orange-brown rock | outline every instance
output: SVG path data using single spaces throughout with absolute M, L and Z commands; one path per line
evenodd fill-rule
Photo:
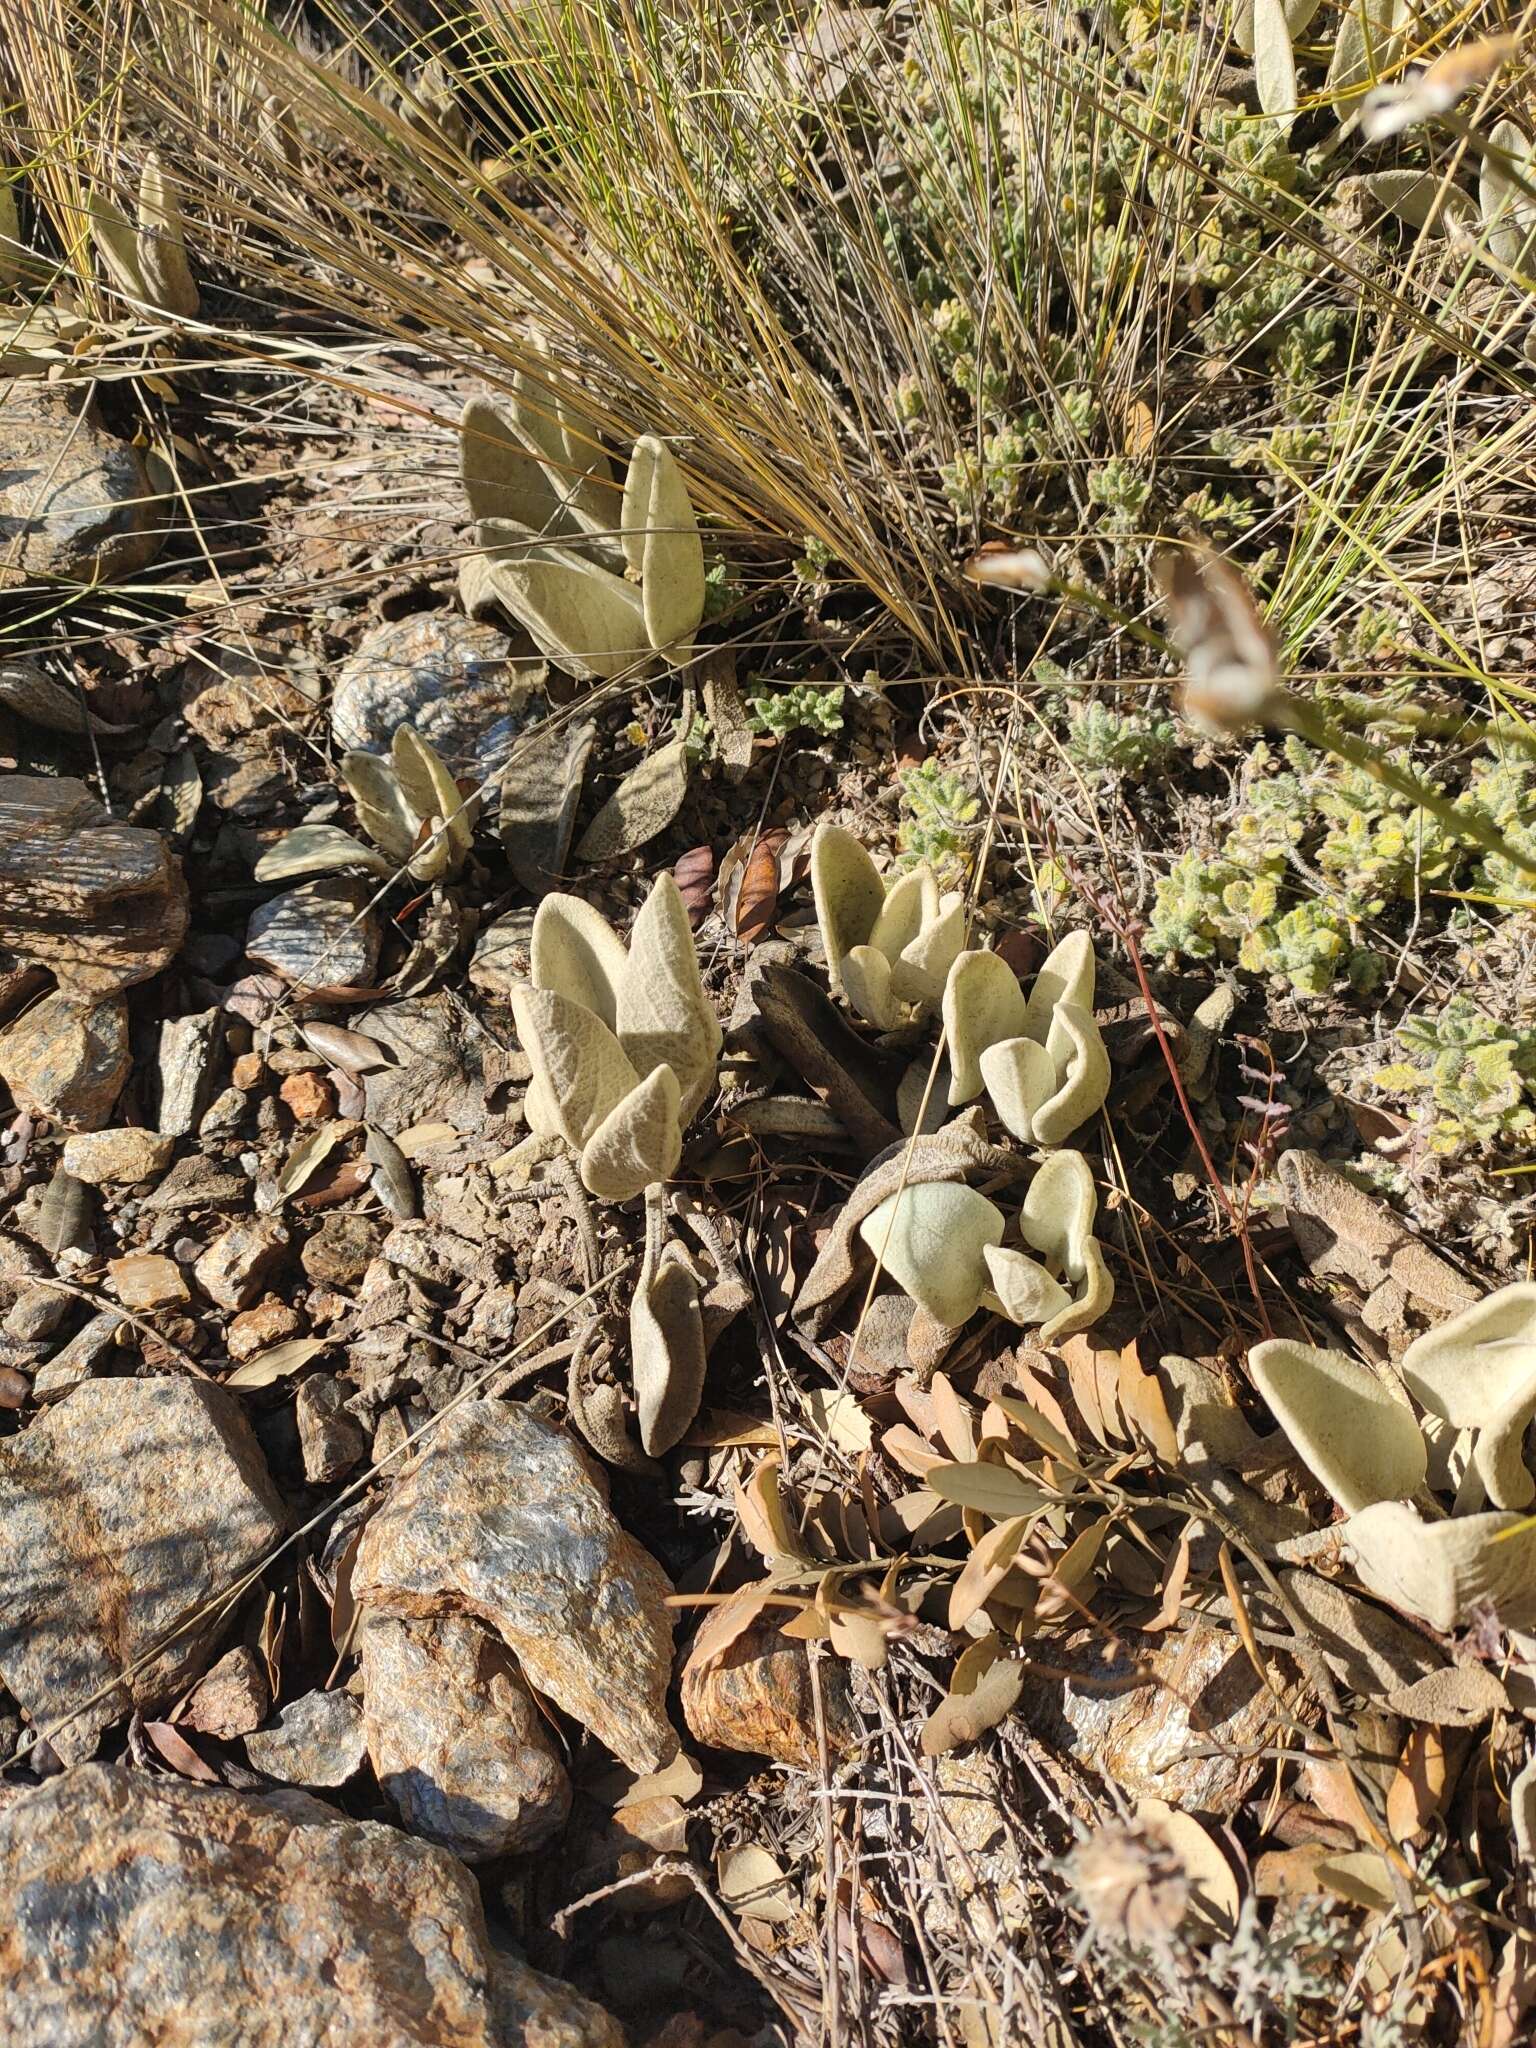
M 820 1766 L 816 1711 L 808 1653 L 805 1643 L 782 1635 L 773 1619 L 760 1619 L 747 1627 L 719 1653 L 700 1655 L 697 1646 L 686 1662 L 681 1679 L 682 1708 L 689 1728 L 699 1742 L 810 1769 Z M 835 1759 L 853 1745 L 858 1732 L 849 1701 L 845 1669 L 836 1659 L 824 1658 L 819 1673 L 823 1716 L 830 1755 Z

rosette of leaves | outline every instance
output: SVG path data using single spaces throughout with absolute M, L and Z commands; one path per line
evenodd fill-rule
M 544 656 L 575 677 L 589 679 L 639 673 L 659 655 L 685 656 L 703 616 L 706 592 L 702 541 L 686 484 L 669 447 L 653 435 L 635 443 L 621 492 L 593 426 L 525 376 L 506 405 L 477 397 L 466 406 L 460 424 L 461 472 L 480 547 L 461 568 L 461 595 L 471 617 L 494 603 L 524 626 Z
M 356 749 L 342 759 L 341 774 L 356 807 L 359 823 L 384 855 L 404 868 L 414 880 L 431 884 L 457 876 L 471 847 L 479 799 L 464 795 L 437 751 L 409 725 L 396 729 L 388 759 Z
M 942 894 L 931 868 L 919 865 L 887 882 L 862 844 L 846 830 L 828 821 L 819 825 L 811 846 L 811 873 L 815 906 L 833 993 L 844 995 L 857 1014 L 877 1029 L 887 1031 L 939 1007 L 946 978 L 965 941 L 965 907 L 960 892 Z
M 155 151 L 146 156 L 138 189 L 136 217 L 132 222 L 113 196 L 102 190 L 93 197 L 91 220 L 95 243 L 111 281 L 128 297 L 161 313 L 191 319 L 199 309 L 200 295 L 188 261 L 180 200 Z
M 1083 1155 L 1065 1150 L 1033 1164 L 986 1140 L 979 1111 L 971 1110 L 937 1132 L 919 1135 L 879 1154 L 856 1184 L 795 1299 L 795 1318 L 813 1338 L 825 1335 L 833 1312 L 851 1295 L 872 1258 L 916 1305 L 917 1322 L 907 1350 L 940 1355 L 960 1326 L 983 1307 L 1039 1332 L 1045 1342 L 1086 1327 L 1105 1312 L 1113 1299 L 1113 1282 L 1094 1232 L 1098 1193 Z M 1013 1230 L 1004 1207 L 969 1184 L 972 1176 L 1028 1182 Z
M 1114 1287 L 1093 1229 L 1098 1193 L 1083 1155 L 1062 1150 L 1043 1162 L 1032 1177 L 1016 1219 L 1021 1245 L 1003 1243 L 1009 1227 L 1004 1211 L 980 1192 L 962 1183 L 930 1182 L 893 1193 L 859 1224 L 860 1237 L 888 1275 L 939 1324 L 958 1329 L 981 1307 L 1037 1332 L 1044 1343 L 1088 1327 L 1109 1307 Z
M 950 967 L 941 1003 L 951 1071 L 950 1105 L 969 1104 L 985 1092 L 1005 1127 L 1022 1142 L 1057 1146 L 1103 1106 L 1110 1084 L 1110 1063 L 1093 1012 L 1096 964 L 1088 934 L 1078 931 L 1063 939 L 1044 960 L 1027 998 L 1015 972 L 996 953 L 980 950 L 960 952 Z
M 1468 1624 L 1480 1602 L 1493 1602 L 1505 1627 L 1536 1624 L 1536 1523 L 1525 1512 L 1536 1499 L 1536 1479 L 1525 1459 L 1525 1437 L 1536 1412 L 1536 1284 L 1520 1283 L 1499 1290 L 1416 1339 L 1403 1356 L 1397 1387 L 1343 1353 L 1276 1338 L 1254 1348 L 1249 1359 L 1251 1375 L 1299 1459 L 1346 1512 L 1337 1535 L 1364 1588 L 1442 1632 Z
M 688 915 L 674 878 L 666 872 L 659 877 L 633 923 L 628 948 L 600 913 L 579 898 L 551 893 L 540 905 L 533 926 L 529 982 L 513 991 L 512 1007 L 521 1043 L 534 1068 L 525 1106 L 534 1135 L 559 1140 L 575 1154 L 584 1188 L 600 1200 L 621 1202 L 670 1177 L 680 1161 L 683 1130 L 714 1087 L 722 1030 L 704 991 Z

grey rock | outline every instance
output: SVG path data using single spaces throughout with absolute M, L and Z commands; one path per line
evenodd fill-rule
M 280 1711 L 276 1725 L 245 1736 L 246 1756 L 253 1767 L 285 1784 L 333 1789 L 346 1783 L 360 1769 L 366 1754 L 361 1707 L 348 1692 L 315 1690 L 291 1702 Z
M 366 1617 L 358 1634 L 364 1684 L 364 1725 L 374 1772 L 409 1830 L 472 1862 L 537 1847 L 560 1829 L 570 1808 L 571 1786 L 547 1725 L 502 1642 L 477 1621 L 455 1616 L 410 1621 L 375 1615 Z
M 39 1403 L 57 1401 L 91 1377 L 98 1363 L 112 1346 L 125 1318 L 109 1309 L 93 1317 L 34 1375 L 32 1397 Z
M 436 749 L 454 775 L 487 778 L 504 764 L 514 742 L 548 707 L 542 690 L 548 666 L 535 657 L 515 657 L 506 634 L 449 611 L 410 615 L 372 628 L 338 672 L 331 707 L 332 733 L 339 748 L 386 754 L 398 726 L 409 725 Z
M 344 1406 L 349 1391 L 345 1384 L 331 1375 L 319 1374 L 301 1382 L 296 1398 L 296 1413 L 305 1478 L 312 1484 L 330 1483 L 344 1476 L 360 1459 L 368 1445 L 368 1436 L 362 1425 Z
M 131 1064 L 128 1010 L 120 995 L 93 1002 L 77 1002 L 59 991 L 46 996 L 0 1033 L 0 1074 L 19 1106 L 71 1130 L 94 1130 L 105 1124 L 127 1079 Z
M 201 1289 L 218 1305 L 234 1312 L 249 1307 L 259 1296 L 286 1256 L 290 1239 L 286 1227 L 272 1218 L 258 1218 L 233 1224 L 215 1239 L 197 1260 L 192 1271 Z
M 362 1028 L 396 1054 L 396 1064 L 363 1076 L 367 1119 L 393 1136 L 416 1122 L 445 1121 L 465 1136 L 476 1134 L 488 1125 L 486 1098 L 491 1090 L 514 1079 L 520 1070 L 517 1058 L 501 1047 L 467 1015 L 462 1004 L 442 993 L 396 1003 L 370 1011 Z
M 257 1796 L 91 1764 L 63 1774 L 0 1811 L 0 1980 L 5 1983 L 7 2038 L 45 2048 L 140 2048 L 173 2040 L 192 2048 L 291 2048 L 305 2042 L 332 2048 L 623 2048 L 623 2032 L 603 2009 L 491 1947 L 476 1883 L 454 1857 L 381 1824 L 346 1820 L 300 1791 Z
M 11 379 L 0 419 L 0 590 L 45 585 L 56 580 L 94 582 L 134 574 L 153 559 L 162 541 L 148 474 L 139 451 L 102 429 L 89 406 L 83 411 L 59 390 L 30 380 Z
M 155 1066 L 158 1083 L 158 1127 L 161 1133 L 172 1138 L 193 1132 L 208 1098 L 222 1021 L 221 1011 L 209 1010 L 163 1021 L 159 1027 Z
M 225 1613 L 189 1618 L 259 1562 L 284 1533 L 284 1516 L 258 1447 L 235 1397 L 200 1381 L 166 1378 L 87 1380 L 0 1449 L 0 1526 L 6 1531 L 7 1569 L 0 1577 L 0 1678 L 40 1728 L 73 1714 L 51 1741 L 66 1763 L 90 1754 L 101 1731 L 135 1706 L 151 1713 L 198 1677 L 227 1622 Z M 128 1670 L 185 1622 L 187 1627 L 137 1671 Z
M 633 1771 L 660 1769 L 678 1748 L 665 1708 L 672 1656 L 671 1586 L 658 1564 L 619 1525 L 587 1460 L 567 1434 L 524 1405 L 481 1399 L 448 1414 L 416 1465 L 399 1480 L 364 1532 L 353 1573 L 353 1596 L 365 1610 L 409 1618 L 461 1612 L 481 1619 L 515 1652 L 527 1682 L 588 1729 Z
M 303 884 L 278 896 L 253 912 L 247 926 L 246 949 L 250 959 L 308 990 L 370 985 L 383 939 L 378 917 L 368 906 L 377 885 L 342 879 L 326 879 Z

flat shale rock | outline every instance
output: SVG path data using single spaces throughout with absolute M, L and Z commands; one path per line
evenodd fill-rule
M 282 1707 L 275 1726 L 248 1734 L 245 1744 L 247 1758 L 254 1768 L 285 1784 L 305 1787 L 332 1788 L 343 1785 L 359 1771 L 366 1754 L 361 1711 L 357 1701 L 345 1692 L 315 1690 Z
M 483 779 L 503 767 L 514 741 L 547 708 L 542 688 L 548 665 L 534 657 L 515 658 L 506 634 L 450 611 L 413 614 L 372 628 L 338 672 L 331 707 L 332 732 L 339 749 L 387 754 L 397 727 L 408 724 L 436 749 L 454 775 Z
M 67 1130 L 92 1131 L 107 1123 L 131 1068 L 128 1010 L 120 995 L 79 1003 L 60 991 L 46 996 L 0 1033 L 0 1075 L 19 1107 L 48 1118 Z
M 0 776 L 0 944 L 19 959 L 47 966 L 65 991 L 81 997 L 107 995 L 157 974 L 178 953 L 188 930 L 188 892 L 178 859 L 158 832 L 117 821 L 79 779 Z
M 672 1654 L 671 1586 L 658 1564 L 620 1527 L 587 1461 L 568 1436 L 524 1405 L 484 1399 L 465 1404 L 444 1422 L 420 1462 L 400 1479 L 366 1528 L 353 1569 L 353 1597 L 369 1612 L 414 1618 L 461 1613 L 479 1618 L 512 1648 L 529 1683 L 587 1729 L 633 1771 L 647 1774 L 668 1762 L 678 1746 L 665 1709 Z
M 210 1616 L 189 1627 L 160 1655 L 89 1708 L 84 1704 L 199 1606 L 253 1567 L 284 1532 L 284 1517 L 259 1449 L 235 1397 L 202 1382 L 163 1377 L 85 1381 L 18 1435 L 0 1443 L 0 1527 L 5 1530 L 7 1565 L 0 1577 L 0 1678 L 37 1725 L 79 1708 L 79 1714 L 51 1740 L 66 1763 L 90 1755 L 101 1732 L 136 1706 L 149 1713 L 164 1706 L 198 1676 L 228 1617 Z
M 327 879 L 303 884 L 276 897 L 252 913 L 246 933 L 246 953 L 255 962 L 295 984 L 314 991 L 370 986 L 382 942 L 382 931 L 377 915 L 366 907 L 377 889 L 375 884 L 339 879 Z
M 623 2048 L 622 2031 L 599 2006 L 491 1948 L 475 1881 L 451 1855 L 377 1823 L 348 1821 L 301 1792 L 259 1797 L 91 1764 L 56 1778 L 0 1812 L 0 1970 L 9 2039 L 50 2048 L 139 2048 L 172 2041 L 194 2048 L 498 2048 Z
M 364 1724 L 374 1773 L 408 1829 L 471 1862 L 533 1849 L 559 1831 L 570 1808 L 571 1786 L 550 1730 L 501 1640 L 467 1616 L 410 1621 L 374 1615 L 366 1619 L 358 1635 L 364 1682 Z
M 37 586 L 56 580 L 91 582 L 134 574 L 154 559 L 162 539 L 148 475 L 138 450 L 102 429 L 88 409 L 81 414 L 67 396 L 42 385 L 12 378 L 0 419 L 0 590 Z

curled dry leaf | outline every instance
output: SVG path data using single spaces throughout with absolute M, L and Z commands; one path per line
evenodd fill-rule
M 781 831 L 771 831 L 756 838 L 742 869 L 735 905 L 734 919 L 736 934 L 743 946 L 750 948 L 768 936 L 776 917 L 780 888 L 780 862 L 787 835 Z
M 556 886 L 569 857 L 584 776 L 596 737 L 596 724 L 590 720 L 567 724 L 547 718 L 517 740 L 501 777 L 498 829 L 512 872 L 522 886 L 539 895 Z
M 362 1074 L 399 1064 L 395 1051 L 369 1035 L 319 1021 L 300 1023 L 300 1034 L 308 1045 L 332 1065 L 352 1074 Z
M 1241 1906 L 1241 1892 L 1235 1872 L 1208 1830 L 1195 1816 L 1178 1810 L 1158 1798 L 1144 1798 L 1137 1802 L 1136 1819 L 1162 1835 L 1179 1859 L 1188 1882 L 1190 1907 L 1196 1915 L 1221 1936 L 1233 1932 Z
M 714 854 L 709 846 L 701 846 L 681 855 L 674 865 L 673 873 L 688 914 L 690 924 L 695 933 L 712 911 L 715 868 Z

